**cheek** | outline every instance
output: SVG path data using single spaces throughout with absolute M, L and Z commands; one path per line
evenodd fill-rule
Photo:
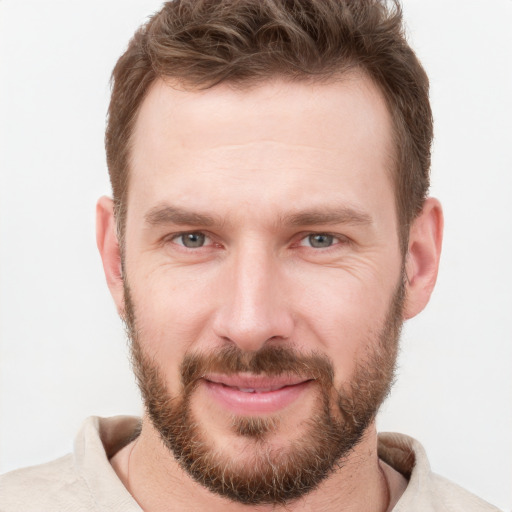
M 178 368 L 186 353 L 198 347 L 205 347 L 211 338 L 208 334 L 212 308 L 211 289 L 204 280 L 180 274 L 160 270 L 146 275 L 136 272 L 131 274 L 129 281 L 131 294 L 135 309 L 137 328 L 140 334 L 140 342 L 145 353 L 154 358 L 172 389 L 179 383 Z
M 336 369 L 336 377 L 337 385 L 350 381 L 357 362 L 366 359 L 371 348 L 378 344 L 381 331 L 388 314 L 394 290 L 394 283 L 390 280 L 384 284 L 378 277 L 362 279 L 360 275 L 356 275 L 336 270 L 327 275 L 320 272 L 303 284 L 301 292 L 296 295 L 301 298 L 298 314 L 298 330 L 302 339 L 310 340 L 308 345 L 314 344 L 313 349 L 323 352 L 331 358 Z

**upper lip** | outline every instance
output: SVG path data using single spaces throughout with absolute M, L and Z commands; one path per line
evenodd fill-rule
M 256 391 L 274 391 L 284 387 L 296 385 L 310 380 L 310 379 L 294 375 L 268 376 L 245 374 L 223 375 L 225 374 L 206 374 L 203 378 L 208 381 L 230 387 L 244 389 L 252 389 Z

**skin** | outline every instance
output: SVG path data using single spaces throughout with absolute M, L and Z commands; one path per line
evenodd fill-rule
M 363 75 L 353 74 L 327 84 L 293 83 L 277 80 L 239 91 L 223 84 L 204 91 L 187 91 L 175 84 L 156 82 L 143 102 L 134 132 L 126 227 L 124 272 L 137 310 L 137 321 L 146 354 L 155 358 L 171 395 L 180 393 L 179 364 L 188 352 L 209 351 L 231 343 L 246 351 L 256 351 L 268 343 L 285 344 L 305 353 L 316 352 L 330 357 L 335 369 L 334 382 L 337 387 L 350 382 L 356 361 L 364 361 L 385 318 L 402 270 L 391 168 L 392 146 L 390 116 L 379 90 Z M 113 468 L 145 511 L 184 510 L 247 510 L 253 508 L 231 502 L 204 489 L 183 472 L 159 438 L 151 423 L 144 417 L 141 436 L 111 459 Z M 380 511 L 390 509 L 405 487 L 403 478 L 378 461 L 376 430 L 373 423 L 343 465 L 311 493 L 287 506 L 288 510 L 349 510 Z M 442 212 L 438 201 L 429 198 L 411 228 L 405 267 L 407 279 L 404 319 L 413 317 L 426 306 L 436 280 L 442 238 Z M 193 410 L 215 447 L 242 464 L 258 445 L 231 432 L 227 410 L 200 386 L 192 399 Z M 124 310 L 123 281 L 111 199 L 101 198 L 97 208 L 97 236 L 108 284 L 121 316 Z M 313 386 L 305 386 L 299 397 L 280 411 L 280 425 L 268 441 L 273 447 L 286 449 L 301 433 L 300 424 L 309 417 L 317 396 Z M 200 232 L 206 235 L 204 247 L 184 248 L 182 232 Z M 310 234 L 326 233 L 333 236 L 330 247 L 312 247 Z M 189 212 L 210 217 L 210 222 L 189 216 Z M 269 506 L 257 506 L 255 510 L 273 509 Z M 187 212 L 188 219 L 174 214 Z

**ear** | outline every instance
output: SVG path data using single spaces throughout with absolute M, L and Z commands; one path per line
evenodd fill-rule
M 103 196 L 98 200 L 96 208 L 96 236 L 97 246 L 101 256 L 107 283 L 119 313 L 122 317 L 124 313 L 124 293 L 120 249 L 116 232 L 116 224 L 114 215 L 113 202 L 109 197 Z
M 442 208 L 438 200 L 433 198 L 427 198 L 420 214 L 414 221 L 410 229 L 408 248 L 405 267 L 406 275 L 406 300 L 404 310 L 404 319 L 412 318 L 425 308 L 429 300 L 437 278 L 442 243 L 443 225 L 443 217 Z

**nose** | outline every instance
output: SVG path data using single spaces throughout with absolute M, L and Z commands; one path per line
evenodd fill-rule
M 287 293 L 286 280 L 277 257 L 264 249 L 240 251 L 241 252 L 233 257 L 226 267 L 217 292 L 221 298 L 214 322 L 214 332 L 219 338 L 230 341 L 245 351 L 257 351 L 270 341 L 285 340 L 291 337 L 294 325 L 290 298 Z

